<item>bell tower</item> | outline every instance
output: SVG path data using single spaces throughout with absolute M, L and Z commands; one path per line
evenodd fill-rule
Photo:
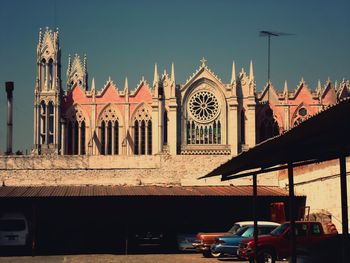
M 55 32 L 46 28 L 44 32 L 40 29 L 39 36 L 39 41 L 37 47 L 37 71 L 34 95 L 34 154 L 58 154 L 60 147 L 60 101 L 62 92 L 61 87 L 61 65 L 60 61 L 61 53 L 59 45 L 59 34 L 57 28 Z

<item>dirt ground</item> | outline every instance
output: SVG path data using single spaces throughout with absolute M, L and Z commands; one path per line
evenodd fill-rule
M 0 257 L 0 263 L 58 263 L 195 263 L 228 262 L 247 263 L 247 261 L 242 261 L 232 258 L 212 259 L 214 258 L 203 258 L 201 254 L 192 253 L 194 254 L 161 254 L 139 255 L 72 255 L 48 256 L 42 256 L 30 257 L 26 256 L 20 257 Z

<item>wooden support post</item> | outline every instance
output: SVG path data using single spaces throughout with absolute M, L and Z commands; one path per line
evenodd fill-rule
M 347 241 L 349 232 L 348 229 L 348 212 L 347 191 L 347 186 L 346 165 L 346 160 L 345 156 L 341 156 L 339 160 L 340 162 L 340 177 L 341 191 L 341 195 L 342 227 L 342 263 L 348 262 L 347 257 Z
M 295 228 L 295 224 L 294 205 L 294 186 L 293 169 L 293 165 L 292 163 L 288 163 L 288 171 L 289 191 L 289 207 L 290 227 L 290 244 L 291 250 L 290 248 L 291 253 L 290 257 L 291 257 L 290 263 L 296 263 L 296 247 Z
M 36 207 L 34 202 L 32 205 L 32 213 L 31 228 L 32 226 L 31 233 L 31 250 L 32 256 L 35 256 L 36 244 Z
M 253 211 L 254 229 L 254 254 L 255 260 L 257 263 L 258 243 L 258 233 L 257 214 L 257 175 L 255 174 L 253 174 Z

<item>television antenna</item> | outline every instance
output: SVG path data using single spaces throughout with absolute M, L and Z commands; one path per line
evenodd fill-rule
M 268 80 L 268 85 L 270 85 L 270 51 L 270 47 L 271 37 L 285 36 L 294 35 L 294 34 L 280 32 L 264 31 L 260 31 L 259 34 L 260 37 L 267 37 L 268 39 L 268 77 L 267 82 Z

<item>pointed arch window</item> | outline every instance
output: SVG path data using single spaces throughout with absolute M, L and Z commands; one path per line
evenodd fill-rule
M 220 104 L 218 98 L 212 90 L 200 90 L 195 92 L 189 97 L 188 102 L 187 108 L 188 116 L 187 122 L 191 124 L 184 127 L 187 129 L 186 133 L 191 135 L 191 139 L 187 140 L 187 144 L 221 144 L 221 128 L 220 124 L 221 114 Z
M 86 155 L 86 120 L 82 111 L 78 106 L 74 106 L 69 113 L 67 117 L 67 124 L 66 128 L 67 134 L 67 143 L 65 147 L 65 152 L 69 155 Z
M 112 153 L 112 124 L 110 120 L 107 125 L 107 149 L 106 153 L 107 155 L 111 155 Z
M 141 122 L 141 131 L 140 129 L 141 137 L 140 144 L 141 146 L 140 150 L 140 154 L 143 155 L 145 154 L 146 141 L 146 137 L 145 133 L 146 133 L 145 125 L 145 121 L 143 119 Z
M 105 154 L 106 142 L 106 126 L 104 120 L 101 125 L 101 154 L 103 155 Z
M 47 130 L 48 138 L 48 144 L 52 144 L 54 140 L 53 141 L 54 135 L 54 107 L 52 102 L 50 101 L 48 104 L 47 112 L 48 116 L 48 132 Z
M 134 153 L 135 155 L 139 155 L 152 154 L 152 123 L 151 119 L 150 110 L 142 105 L 134 114 Z
M 81 135 L 80 140 L 81 154 L 84 155 L 86 154 L 86 142 L 85 144 L 86 138 L 86 132 L 85 121 L 82 121 L 80 129 L 80 133 Z
M 53 81 L 53 60 L 51 59 L 49 59 L 48 64 L 48 78 L 47 76 L 48 80 L 48 88 L 51 89 L 52 89 Z
M 147 123 L 147 141 L 148 141 L 147 145 L 148 151 L 147 149 L 147 154 L 151 155 L 152 153 L 152 122 L 150 119 Z
M 134 154 L 137 155 L 139 154 L 139 122 L 136 120 L 135 119 L 134 126 Z
M 79 150 L 78 151 L 79 147 L 79 125 L 77 121 L 75 121 L 73 127 L 73 154 L 76 155 L 77 155 Z
M 47 112 L 46 105 L 44 101 L 43 100 L 40 104 L 40 141 L 41 144 L 45 144 L 47 140 L 46 138 L 47 134 L 46 131 L 47 133 Z
M 113 129 L 114 131 L 114 146 L 112 147 L 114 147 L 113 151 L 114 149 L 114 154 L 119 154 L 119 123 L 120 122 L 116 121 L 115 120 Z
M 191 125 L 189 121 L 187 121 L 186 128 L 187 143 L 188 144 L 192 143 L 191 142 Z
M 119 120 L 117 112 L 112 106 L 108 106 L 105 110 L 102 111 L 99 120 L 101 124 L 100 141 L 101 143 L 100 154 L 105 155 L 110 155 L 119 154 Z
M 46 60 L 44 59 L 42 59 L 41 64 L 41 78 L 40 78 L 42 82 L 41 85 L 42 89 L 46 83 L 47 79 L 47 73 Z

